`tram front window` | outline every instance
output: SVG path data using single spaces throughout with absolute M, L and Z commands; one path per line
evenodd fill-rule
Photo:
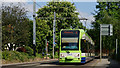
M 72 30 L 68 30 L 70 31 L 62 31 L 61 34 L 61 50 L 79 50 L 79 31 L 77 30 L 72 31 L 74 30 Z

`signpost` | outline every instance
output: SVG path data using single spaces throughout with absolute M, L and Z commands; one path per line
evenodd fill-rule
M 53 26 L 53 60 L 54 58 L 54 51 L 55 43 L 54 45 L 55 41 L 55 27 L 56 15 L 54 11 L 54 15 Z
M 106 35 L 112 36 L 113 34 L 113 26 L 110 24 L 100 24 L 100 61 L 102 57 L 102 46 L 101 42 L 102 38 L 102 34 L 103 35 L 107 36 Z
M 48 48 L 47 43 L 47 39 L 45 39 L 46 47 L 46 58 L 47 60 Z

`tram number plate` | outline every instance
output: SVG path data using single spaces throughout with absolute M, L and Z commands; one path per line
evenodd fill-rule
M 66 55 L 70 56 L 73 55 L 69 53 Z

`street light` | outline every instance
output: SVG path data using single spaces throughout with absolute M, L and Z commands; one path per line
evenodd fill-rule
M 79 18 L 79 20 L 84 20 L 82 21 L 86 20 L 85 23 L 85 28 L 86 28 L 86 21 L 89 19 L 85 18 Z M 85 30 L 85 29 L 84 29 L 84 30 Z

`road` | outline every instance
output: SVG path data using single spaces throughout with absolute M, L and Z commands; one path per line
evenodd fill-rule
M 103 59 L 100 61 L 99 59 L 95 59 L 91 61 L 84 64 L 79 63 L 75 64 L 77 63 L 72 64 L 68 63 L 70 64 L 61 64 L 57 61 L 59 60 L 51 60 L 40 62 L 29 63 L 19 64 L 5 65 L 2 66 L 2 68 L 51 68 L 49 67 L 54 68 L 114 68 L 114 66 L 117 66 L 115 65 L 109 65 L 112 64 L 108 61 L 106 60 L 108 59 Z M 116 67 L 115 68 L 120 68 L 120 66 Z
M 73 63 L 75 64 L 61 64 L 57 61 L 59 60 L 54 60 L 41 62 L 29 63 L 21 64 L 9 65 L 5 65 L 1 67 L 4 68 L 47 68 L 51 67 L 58 68 L 63 68 L 61 67 L 66 68 L 87 68 L 85 67 L 89 68 L 93 68 L 96 63 L 99 62 L 97 59 L 95 59 L 91 61 L 86 63 L 87 64 L 76 63 L 78 64 Z

